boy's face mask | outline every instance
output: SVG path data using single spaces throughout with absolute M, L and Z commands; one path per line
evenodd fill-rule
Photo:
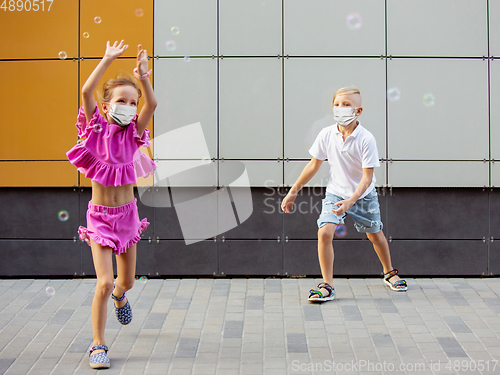
M 355 115 L 356 109 L 355 107 L 334 107 L 333 110 L 334 118 L 338 125 L 339 125 L 344 127 L 349 125 L 357 116 Z
M 137 107 L 133 106 L 126 105 L 114 104 L 109 103 L 110 109 L 108 113 L 118 125 L 122 125 L 122 126 L 130 124 L 132 120 L 137 113 Z

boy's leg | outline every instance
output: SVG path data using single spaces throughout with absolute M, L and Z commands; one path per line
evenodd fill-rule
M 91 240 L 91 245 L 93 260 L 97 278 L 94 297 L 93 299 L 91 312 L 93 333 L 93 345 L 105 345 L 105 339 L 104 335 L 107 315 L 107 303 L 112 292 L 113 288 L 113 281 L 112 252 L 111 248 L 102 246 Z M 93 354 L 103 352 L 103 350 L 95 350 Z
M 115 282 L 115 288 L 113 292 L 114 296 L 119 298 L 127 291 L 133 287 L 135 281 L 136 265 L 136 253 L 137 243 L 128 248 L 126 252 L 116 256 L 117 268 L 117 276 Z M 115 301 L 116 308 L 119 308 L 125 305 L 127 301 L 127 297 L 121 301 Z
M 335 231 L 337 225 L 332 223 L 328 223 L 318 229 L 318 256 L 323 279 L 323 281 L 333 287 L 333 264 L 334 260 L 333 239 Z M 321 287 L 320 291 L 324 296 L 328 295 L 329 291 Z M 320 297 L 317 295 L 313 297 Z
M 383 232 L 384 231 L 380 231 L 376 233 L 367 233 L 368 238 L 372 243 L 377 254 L 383 266 L 383 270 L 384 274 L 385 274 L 393 270 L 391 259 L 390 252 L 387 240 Z M 392 283 L 401 280 L 399 276 L 395 275 L 388 280 Z

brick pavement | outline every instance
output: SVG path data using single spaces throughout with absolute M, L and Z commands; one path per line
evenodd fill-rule
M 500 279 L 429 278 L 407 279 L 410 290 L 406 293 L 391 292 L 379 279 L 334 279 L 338 300 L 321 304 L 312 304 L 307 301 L 308 290 L 319 283 L 319 279 L 165 279 L 137 280 L 135 286 L 127 295 L 133 307 L 134 319 L 130 325 L 122 327 L 115 319 L 110 299 L 106 335 L 112 367 L 103 374 L 187 374 L 206 375 L 267 374 L 271 375 L 314 374 L 500 374 Z M 92 339 L 90 313 L 95 279 L 50 280 L 44 279 L 0 280 L 0 374 L 15 375 L 64 374 L 88 374 L 97 372 L 89 367 L 86 351 Z

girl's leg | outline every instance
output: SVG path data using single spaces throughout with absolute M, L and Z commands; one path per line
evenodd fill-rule
M 331 223 L 327 223 L 318 230 L 318 256 L 323 279 L 324 282 L 329 284 L 329 285 L 333 286 L 333 266 L 334 260 L 333 239 L 336 227 L 336 224 Z M 321 291 L 323 295 L 328 295 L 329 291 L 321 287 Z
M 114 296 L 119 298 L 127 291 L 133 287 L 135 281 L 136 265 L 136 249 L 137 245 L 135 244 L 128 248 L 126 252 L 116 256 L 117 268 L 117 277 L 115 281 L 115 288 L 113 292 Z M 119 308 L 125 305 L 127 298 L 126 298 L 121 301 L 115 301 L 115 305 Z
M 107 315 L 107 303 L 113 289 L 113 281 L 112 252 L 111 248 L 102 246 L 91 240 L 91 246 L 94 265 L 97 277 L 95 292 L 92 304 L 92 311 L 93 345 L 105 345 L 105 339 L 104 335 Z M 96 350 L 91 354 L 96 354 L 104 350 Z
M 384 274 L 393 270 L 389 248 L 388 243 L 384 234 L 383 231 L 380 231 L 376 233 L 367 233 L 368 238 L 372 243 L 381 263 L 383 266 L 383 270 Z M 392 283 L 401 280 L 397 275 L 390 278 L 389 281 Z

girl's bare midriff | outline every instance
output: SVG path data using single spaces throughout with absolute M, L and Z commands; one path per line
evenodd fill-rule
M 120 186 L 104 186 L 95 181 L 92 181 L 92 204 L 105 206 L 110 207 L 116 207 L 124 205 L 133 201 L 135 198 L 133 190 L 133 184 L 128 184 Z

